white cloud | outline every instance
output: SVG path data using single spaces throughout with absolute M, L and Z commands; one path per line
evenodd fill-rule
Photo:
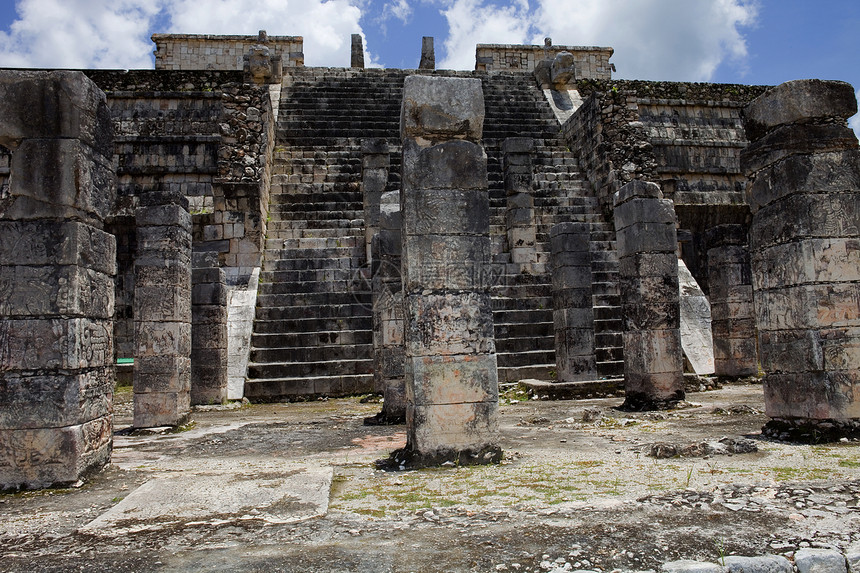
M 449 34 L 444 41 L 445 55 L 438 67 L 445 69 L 474 69 L 475 61 L 475 45 L 479 43 L 512 44 L 521 44 L 527 42 L 530 26 L 527 0 L 523 0 L 504 6 L 486 4 L 481 0 L 454 0 L 442 13 L 449 24 Z
M 855 132 L 860 140 L 860 112 L 852 117 L 849 121 L 849 125 Z M 856 98 L 860 101 L 860 90 L 857 90 L 856 94 Z
M 151 54 L 154 47 L 147 37 L 147 31 L 159 10 L 162 0 L 21 0 L 17 5 L 18 18 L 11 26 L 8 33 L 0 32 L 0 66 L 17 67 L 88 68 L 151 68 Z
M 542 44 L 544 37 L 551 36 L 555 45 L 597 45 L 615 47 L 613 60 L 618 70 L 618 77 L 663 80 L 710 81 L 721 62 L 730 61 L 741 67 L 747 54 L 742 28 L 754 25 L 757 17 L 757 0 L 597 0 L 538 0 L 532 7 L 524 0 L 499 5 L 483 0 L 450 0 L 443 12 L 449 24 L 449 35 L 444 42 L 447 53 L 441 65 L 458 69 L 472 69 L 474 65 L 474 47 L 476 43 L 519 43 Z
M 382 16 L 383 21 L 391 17 L 393 17 L 399 20 L 404 24 L 407 24 L 413 11 L 411 6 L 407 0 L 396 0 L 385 5 Z
M 546 36 L 552 36 L 554 44 L 593 45 L 613 46 L 616 50 L 613 58 L 619 77 L 660 80 L 706 81 L 711 79 L 718 66 L 725 60 L 733 60 L 741 66 L 747 54 L 745 41 L 740 29 L 755 24 L 758 4 L 753 0 L 641 0 L 632 3 L 626 0 L 541 0 L 535 18 L 536 33 L 532 40 L 536 42 Z
M 164 0 L 21 0 L 18 5 L 18 17 L 7 33 L 0 31 L 0 66 L 15 67 L 112 68 L 151 68 L 154 46 L 149 37 L 156 20 L 167 27 L 158 32 L 255 35 L 262 28 L 272 35 L 299 35 L 304 37 L 305 62 L 311 66 L 349 66 L 351 33 L 362 33 L 359 21 L 362 11 L 351 0 Z
M 235 34 L 256 35 L 258 30 L 265 29 L 269 35 L 289 35 L 304 36 L 305 63 L 309 66 L 349 66 L 351 34 L 362 32 L 359 22 L 361 10 L 347 0 L 258 0 L 254 1 L 230 0 L 177 0 L 168 4 L 167 12 L 171 22 L 170 31 L 178 33 L 203 34 Z

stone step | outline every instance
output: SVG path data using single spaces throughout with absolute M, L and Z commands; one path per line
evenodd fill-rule
M 595 333 L 595 346 L 598 348 L 621 348 L 623 345 L 623 338 L 621 332 L 603 332 L 599 333 Z
M 509 338 L 538 337 L 545 337 L 554 336 L 553 324 L 549 321 L 544 323 L 529 324 L 519 323 L 496 323 L 494 326 L 496 339 Z
M 361 243 L 364 231 L 361 227 L 354 227 L 345 229 L 333 228 L 280 228 L 288 223 L 282 222 L 275 224 L 271 221 L 267 228 L 267 238 L 276 239 L 321 238 L 332 238 L 336 239 L 347 238 L 357 238 L 357 244 Z
M 257 295 L 257 304 L 261 307 L 280 307 L 304 305 L 314 306 L 315 305 L 329 305 L 362 304 L 370 307 L 371 301 L 371 294 L 367 292 L 319 292 L 315 293 L 283 294 Z
M 551 309 L 553 304 L 552 296 L 522 298 L 518 297 L 494 297 L 490 298 L 493 311 L 500 310 L 521 310 L 544 309 Z
M 555 353 L 554 348 L 551 350 L 527 350 L 510 353 L 497 351 L 497 361 L 499 367 L 528 367 L 537 364 L 546 364 L 555 362 Z
M 368 359 L 348 359 L 332 361 L 312 361 L 294 362 L 250 363 L 248 367 L 248 380 L 285 378 L 294 377 L 351 375 L 356 374 L 372 374 L 372 360 Z
M 595 334 L 607 332 L 612 333 L 618 333 L 623 332 L 623 322 L 620 317 L 613 319 L 595 319 L 594 324 Z
M 332 280 L 328 281 L 287 282 L 265 283 L 261 282 L 259 286 L 258 295 L 298 294 L 303 293 L 332 292 L 350 292 L 357 287 L 355 280 Z M 356 280 L 360 278 L 360 269 L 356 274 Z
M 266 334 L 298 332 L 330 331 L 335 330 L 372 330 L 372 319 L 369 312 L 366 316 L 340 316 L 301 318 L 285 320 L 254 320 L 254 333 Z
M 299 377 L 272 379 L 250 379 L 245 382 L 245 396 L 252 402 L 272 402 L 310 396 L 330 396 L 334 397 L 366 393 L 373 391 L 373 374 L 345 374 L 343 375 L 334 375 Z
M 531 351 L 555 351 L 555 340 L 554 336 L 538 336 L 516 337 L 502 337 L 496 336 L 496 347 L 497 353 L 513 353 Z
M 366 316 L 370 310 L 369 306 L 359 303 L 354 304 L 307 306 L 308 305 L 276 307 L 257 307 L 255 317 L 261 321 L 273 321 L 331 317 Z
M 518 382 L 522 380 L 529 379 L 547 380 L 554 379 L 556 374 L 556 364 L 554 362 L 545 364 L 533 364 L 528 366 L 506 367 L 498 367 L 498 378 L 500 383 L 505 383 Z
M 313 361 L 324 362 L 347 360 L 367 360 L 372 357 L 373 349 L 372 344 L 364 345 L 336 345 L 305 347 L 267 348 L 256 348 L 251 350 L 250 360 L 255 364 L 290 362 L 288 363 L 309 362 Z
M 624 371 L 624 365 L 623 361 L 612 361 L 608 362 L 598 362 L 596 365 L 597 375 L 602 378 L 606 378 L 623 377 Z
M 272 260 L 269 258 L 264 257 L 263 272 L 270 271 L 274 272 L 281 271 L 312 270 L 329 269 L 355 269 L 352 258 L 291 258 Z M 280 252 L 271 251 L 280 256 Z
M 623 360 L 623 347 L 600 347 L 595 349 L 595 355 L 597 362 L 604 362 L 619 361 Z
M 527 323 L 552 322 L 553 318 L 552 308 L 539 309 L 535 308 L 525 310 L 521 309 L 511 310 L 493 310 L 493 316 L 494 322 L 505 323 Z
M 352 259 L 363 258 L 366 253 L 364 246 L 353 246 L 333 247 L 329 249 L 307 248 L 283 248 L 265 249 L 264 256 L 270 261 L 281 261 L 295 259 L 305 260 L 308 259 L 321 259 L 325 258 L 338 259 Z
M 252 348 L 280 348 L 313 347 L 321 345 L 344 344 L 355 344 L 359 345 L 372 343 L 372 332 L 368 330 L 351 331 L 347 330 L 321 330 L 312 332 L 264 333 L 255 333 L 252 338 Z
M 355 278 L 356 272 L 351 268 L 335 268 L 333 269 L 284 270 L 280 271 L 262 271 L 260 274 L 260 283 L 266 283 L 318 282 L 333 281 L 345 281 Z
M 348 247 L 364 247 L 364 239 L 356 236 L 345 236 L 341 237 L 307 237 L 284 239 L 267 237 L 265 244 L 265 250 L 271 250 L 314 249 L 321 250 L 334 249 Z

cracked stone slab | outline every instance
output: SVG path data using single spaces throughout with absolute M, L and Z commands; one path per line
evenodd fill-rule
M 141 531 L 150 531 L 178 525 L 221 524 L 236 520 L 261 520 L 268 523 L 289 523 L 324 516 L 327 512 L 333 472 L 332 467 L 303 463 L 299 464 L 277 461 L 251 461 L 238 459 L 234 462 L 224 461 L 213 464 L 202 464 L 193 470 L 187 469 L 160 475 L 144 483 L 112 508 L 80 529 L 79 533 L 112 536 Z

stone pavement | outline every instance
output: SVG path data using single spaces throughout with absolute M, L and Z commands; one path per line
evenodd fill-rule
M 372 464 L 406 442 L 404 426 L 362 426 L 363 418 L 380 410 L 380 404 L 350 399 L 223 408 L 209 407 L 192 413 L 193 423 L 182 432 L 146 435 L 116 434 L 112 465 L 79 488 L 0 495 L 0 571 L 196 571 L 213 568 L 232 571 L 657 571 L 675 561 L 696 561 L 691 570 L 721 570 L 723 556 L 730 571 L 779 571 L 775 569 L 738 569 L 729 557 L 779 556 L 800 572 L 832 570 L 805 566 L 837 554 L 852 562 L 860 540 L 860 447 L 854 442 L 808 446 L 762 439 L 762 386 L 735 385 L 708 392 L 688 392 L 685 407 L 667 412 L 632 413 L 615 410 L 623 398 L 564 401 L 520 400 L 524 395 L 509 392 L 500 399 L 501 444 L 507 454 L 500 465 L 436 468 L 405 472 L 382 472 Z M 700 447 L 704 443 L 720 443 L 721 438 L 752 443 L 757 451 L 730 454 Z M 131 412 L 121 391 L 115 411 L 119 429 L 131 424 Z M 671 444 L 690 456 L 652 457 L 656 444 Z

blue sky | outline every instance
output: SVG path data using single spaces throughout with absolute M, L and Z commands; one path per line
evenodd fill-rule
M 303 35 L 307 65 L 348 66 L 350 33 L 364 34 L 367 62 L 388 67 L 417 67 L 422 36 L 435 36 L 438 67 L 472 69 L 475 43 L 542 43 L 543 36 L 551 36 L 555 44 L 614 46 L 617 77 L 624 78 L 775 84 L 792 79 L 811 77 L 846 80 L 860 89 L 860 0 L 847 0 L 479 0 L 0 0 L 0 66 L 25 67 L 65 67 L 152 68 L 151 32 L 254 34 L 264 28 L 272 35 Z M 860 131 L 860 117 L 851 124 Z

